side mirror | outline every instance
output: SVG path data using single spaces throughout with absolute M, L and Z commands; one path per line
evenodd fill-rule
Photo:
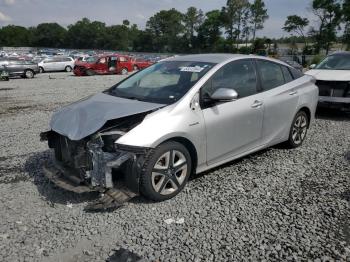
M 224 88 L 219 88 L 212 94 L 210 98 L 214 101 L 232 101 L 237 99 L 238 98 L 238 94 L 234 89 Z
M 311 66 L 308 68 L 313 69 L 316 67 L 316 64 L 311 64 L 313 65 L 309 65 Z

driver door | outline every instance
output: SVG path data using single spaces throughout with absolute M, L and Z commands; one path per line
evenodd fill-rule
M 108 67 L 107 62 L 107 58 L 105 57 L 103 57 L 99 59 L 96 64 L 96 73 L 101 74 L 106 74 L 108 72 L 107 67 Z
M 258 81 L 255 67 L 251 59 L 245 59 L 232 62 L 224 66 L 216 72 L 213 76 L 201 89 L 201 105 L 206 127 L 207 151 L 207 164 L 210 165 L 220 162 L 250 150 L 260 145 L 262 137 L 263 111 L 263 105 L 261 101 L 260 95 L 257 91 L 257 85 Z M 219 88 L 227 88 L 234 89 L 238 94 L 238 99 L 233 101 L 216 103 L 206 102 L 211 95 Z

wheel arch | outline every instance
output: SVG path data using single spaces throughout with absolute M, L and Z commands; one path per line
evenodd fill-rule
M 302 111 L 306 113 L 307 116 L 309 121 L 308 122 L 308 128 L 310 125 L 310 123 L 312 119 L 311 116 L 311 111 L 308 107 L 304 106 L 302 107 L 298 110 L 298 112 Z
M 197 150 L 193 143 L 188 139 L 184 137 L 178 136 L 170 138 L 169 138 L 161 143 L 159 144 L 164 144 L 164 143 L 172 141 L 177 142 L 183 145 L 189 152 L 191 156 L 192 167 L 191 174 L 194 174 L 196 170 L 198 162 L 198 157 Z

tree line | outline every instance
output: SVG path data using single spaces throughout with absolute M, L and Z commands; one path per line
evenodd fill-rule
M 329 51 L 331 44 L 339 39 L 339 34 L 342 33 L 340 40 L 350 48 L 350 0 L 311 0 L 312 11 L 318 20 L 314 25 L 310 25 L 310 21 L 306 18 L 295 15 L 288 16 L 283 29 L 292 36 L 280 40 L 255 37 L 258 31 L 264 29 L 264 24 L 269 17 L 267 9 L 263 0 L 227 0 L 226 5 L 220 9 L 210 11 L 205 13 L 196 7 L 189 7 L 186 12 L 182 13 L 174 8 L 160 11 L 148 19 L 145 29 L 141 29 L 135 24 L 131 24 L 129 20 L 125 20 L 119 25 L 107 26 L 105 23 L 84 18 L 66 28 L 56 23 L 43 23 L 36 26 L 27 28 L 14 25 L 3 26 L 0 30 L 0 46 L 26 46 L 56 48 L 95 49 L 105 49 L 125 51 L 182 53 L 215 52 L 238 52 L 245 53 L 256 52 L 279 41 L 290 42 L 302 40 L 305 44 L 305 53 L 317 53 L 322 49 Z

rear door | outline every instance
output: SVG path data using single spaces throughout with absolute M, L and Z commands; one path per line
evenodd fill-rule
M 263 139 L 263 144 L 269 144 L 280 140 L 288 135 L 292 121 L 295 115 L 299 100 L 298 88 L 297 81 L 295 81 L 288 67 L 271 61 L 257 59 L 256 61 L 260 79 L 262 92 L 261 93 L 264 105 Z
M 244 59 L 242 60 L 234 61 L 224 66 L 216 72 L 213 76 L 201 89 L 201 105 L 206 127 L 207 147 L 207 163 L 210 165 L 223 161 L 234 156 L 245 152 L 260 145 L 261 141 L 263 118 L 263 105 L 260 101 L 260 95 L 257 91 L 257 86 L 258 80 L 254 65 L 251 59 Z M 238 100 L 223 103 L 209 104 L 204 103 L 206 97 L 212 95 L 218 88 L 230 88 L 235 90 L 238 94 Z

